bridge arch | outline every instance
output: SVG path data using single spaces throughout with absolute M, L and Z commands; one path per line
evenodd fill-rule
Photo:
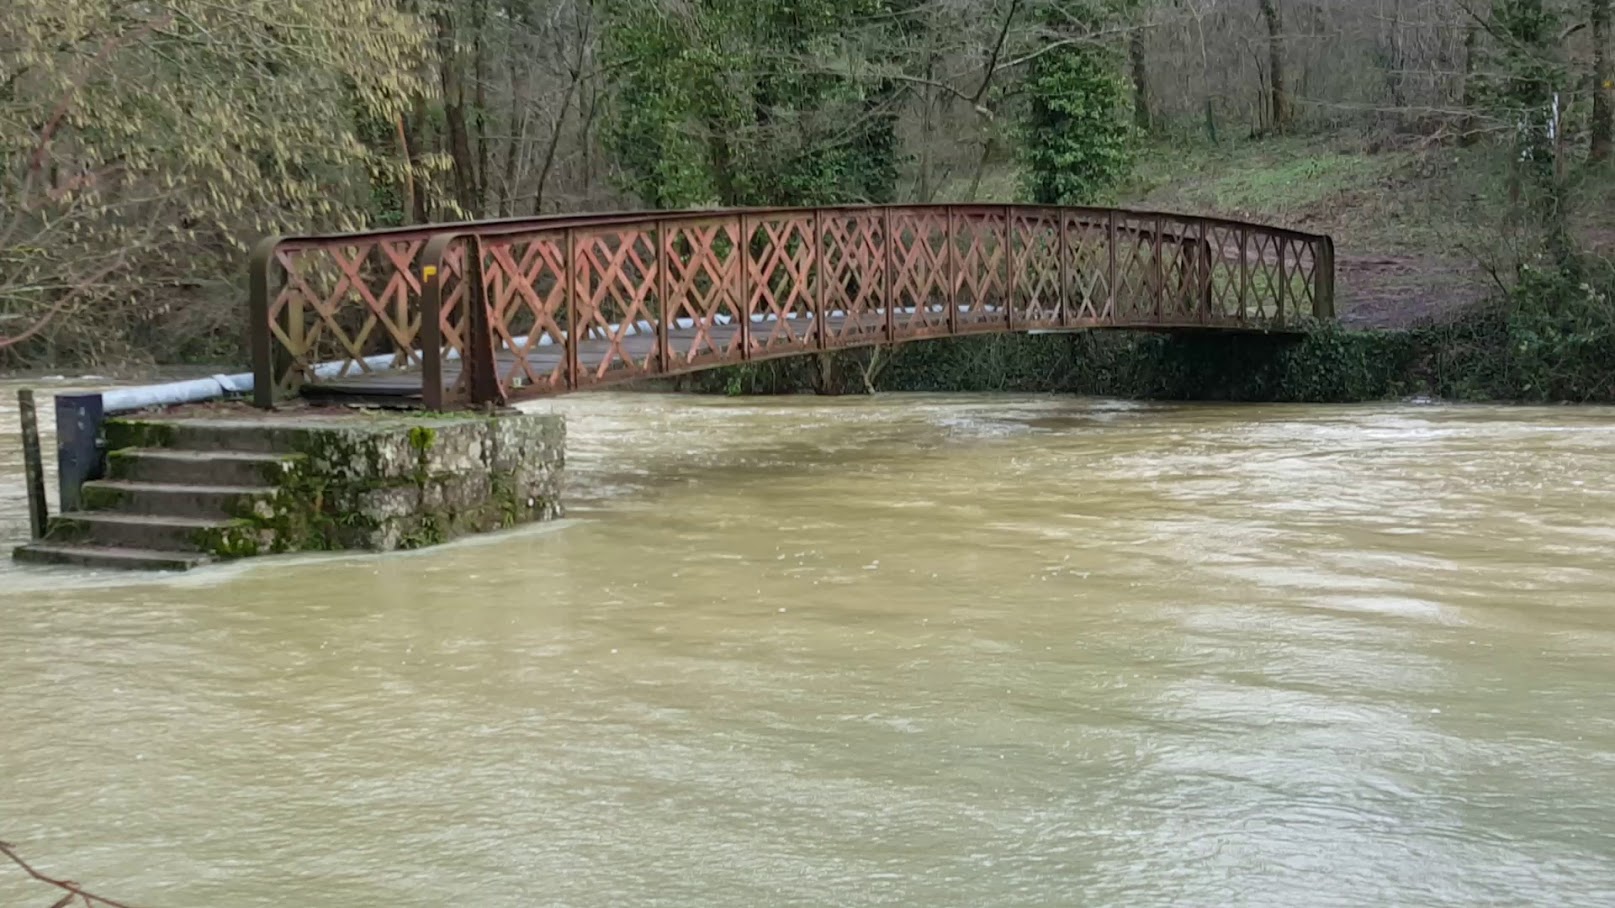
M 1108 329 L 1191 331 L 1297 332 L 1310 320 L 1333 318 L 1334 258 L 1330 237 L 1236 221 L 1130 210 L 1020 205 L 923 205 L 640 212 L 471 222 L 330 236 L 270 237 L 257 247 L 251 261 L 250 301 L 256 402 L 263 407 L 301 393 L 409 402 L 436 409 L 503 402 L 783 356 L 979 333 Z

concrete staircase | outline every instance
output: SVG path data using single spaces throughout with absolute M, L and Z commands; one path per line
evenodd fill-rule
M 178 431 L 161 447 L 133 447 L 109 452 L 106 478 L 83 485 L 80 510 L 52 517 L 45 539 L 18 548 L 14 554 L 19 561 L 116 569 L 185 570 L 223 558 L 256 553 L 232 548 L 232 541 L 249 523 L 234 516 L 251 511 L 256 502 L 271 499 L 278 490 L 269 480 L 301 455 L 228 448 L 233 440 L 258 448 L 262 435 L 236 437 L 216 431 Z

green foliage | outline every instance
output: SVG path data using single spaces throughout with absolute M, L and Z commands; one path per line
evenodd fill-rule
M 1509 297 L 1465 314 L 1461 319 L 1420 331 L 1420 343 L 1429 353 L 1427 369 L 1430 386 L 1439 395 L 1453 399 L 1615 402 L 1615 274 L 1607 270 L 1580 282 L 1557 270 L 1522 269 L 1520 284 Z
M 1521 190 L 1542 229 L 1545 248 L 1556 266 L 1573 273 L 1580 267 L 1569 232 L 1566 185 L 1554 141 L 1555 97 L 1562 92 L 1560 116 L 1569 100 L 1569 75 L 1559 58 L 1560 15 L 1542 0 L 1493 0 L 1489 29 L 1494 39 L 1494 74 L 1477 80 L 1475 99 L 1499 121 L 1513 127 L 1516 162 Z M 1556 127 L 1562 131 L 1568 126 L 1562 121 Z
M 653 0 L 622 0 L 609 15 L 603 41 L 607 67 L 616 73 L 605 138 L 621 170 L 624 187 L 653 206 L 668 208 L 707 205 L 806 205 L 891 199 L 895 183 L 895 116 L 890 109 L 893 85 L 863 73 L 870 52 L 860 47 L 848 25 L 883 14 L 885 0 L 697 0 L 675 7 Z
M 1126 175 L 1132 161 L 1133 131 L 1126 117 L 1128 89 L 1121 75 L 1118 56 L 1112 48 L 1100 43 L 1078 42 L 1048 50 L 1032 62 L 1023 87 L 1028 97 L 1019 146 L 1026 192 L 1033 201 L 1044 204 L 1090 204 L 1101 198 Z

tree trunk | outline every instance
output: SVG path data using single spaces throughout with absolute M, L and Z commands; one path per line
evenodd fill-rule
M 1473 92 L 1474 74 L 1480 30 L 1480 26 L 1474 22 L 1470 22 L 1465 36 L 1463 70 L 1459 104 L 1460 108 L 1463 112 L 1459 128 L 1459 144 L 1463 147 L 1472 146 L 1477 140 L 1477 122 L 1473 110 Z
M 1280 134 L 1287 132 L 1291 123 L 1292 111 L 1284 79 L 1284 57 L 1281 19 L 1276 0 L 1259 0 L 1261 13 L 1268 31 L 1270 111 L 1273 131 Z
M 1611 100 L 1612 78 L 1608 47 L 1611 9 L 1611 0 L 1589 0 L 1589 17 L 1594 58 L 1590 161 L 1597 162 L 1608 160 L 1615 149 L 1615 114 Z
M 467 122 L 464 77 L 460 70 L 463 61 L 455 51 L 454 24 L 445 10 L 437 15 L 437 22 L 440 77 L 444 108 L 444 118 L 457 201 L 464 217 L 475 217 L 480 207 L 477 184 L 477 162 L 474 156 Z
M 1129 53 L 1134 91 L 1134 122 L 1141 133 L 1148 134 L 1153 131 L 1153 121 L 1149 85 L 1144 28 L 1135 26 L 1131 31 L 1129 39 Z

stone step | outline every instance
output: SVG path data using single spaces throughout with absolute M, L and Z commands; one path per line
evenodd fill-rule
M 84 545 L 122 549 L 148 549 L 170 552 L 217 554 L 231 542 L 248 537 L 245 522 L 223 519 L 136 514 L 103 511 L 67 513 L 52 518 L 46 538 L 52 544 Z
M 100 569 L 171 571 L 183 571 L 211 562 L 213 558 L 197 553 L 179 553 L 137 548 L 124 548 L 39 542 L 22 546 L 14 550 L 13 555 L 16 561 L 40 564 L 68 565 Z
M 123 513 L 224 519 L 250 509 L 255 501 L 272 498 L 277 491 L 275 487 L 262 485 L 231 486 L 161 483 L 118 480 L 99 480 L 83 484 L 80 502 L 85 511 L 110 511 Z
M 175 450 L 159 448 L 130 448 L 108 452 L 108 479 L 194 485 L 253 486 L 274 482 L 277 475 L 303 459 L 303 455 L 290 455 L 262 452 L 222 450 Z
M 108 449 L 145 448 L 196 451 L 224 451 L 258 453 L 288 453 L 298 449 L 297 442 L 308 434 L 305 429 L 289 426 L 270 426 L 251 419 L 218 419 L 196 418 L 158 422 L 112 418 L 107 421 L 104 428 Z

